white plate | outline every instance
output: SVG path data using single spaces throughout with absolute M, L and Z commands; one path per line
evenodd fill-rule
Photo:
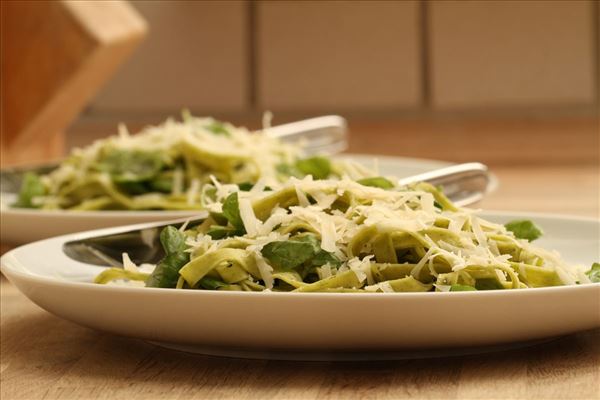
M 60 249 L 65 241 L 128 230 L 124 227 L 77 234 L 46 240 L 19 247 L 1 258 L 2 272 L 31 300 L 51 313 L 85 326 L 121 335 L 168 343 L 170 347 L 213 354 L 246 355 L 243 350 L 272 349 L 288 353 L 262 353 L 264 357 L 287 358 L 305 358 L 308 351 L 374 351 L 384 355 L 386 351 L 403 350 L 409 354 L 416 349 L 447 348 L 499 345 L 516 342 L 537 340 L 594 328 L 600 326 L 600 284 L 519 290 L 435 293 L 285 293 L 229 292 L 162 289 L 99 285 L 88 283 L 102 268 L 79 263 L 67 258 Z M 489 212 L 482 216 L 501 223 L 517 218 L 531 218 L 544 228 L 545 235 L 538 244 L 559 250 L 568 262 L 589 265 L 600 258 L 600 220 L 542 215 Z
M 195 211 L 87 211 L 79 212 L 60 210 L 49 211 L 45 210 L 19 209 L 10 208 L 9 204 L 14 202 L 15 196 L 3 194 L 0 205 L 0 234 L 3 243 L 16 245 L 64 234 L 89 230 L 137 223 L 176 219 L 194 215 Z M 400 178 L 426 172 L 450 165 L 449 163 L 439 161 L 419 159 L 351 154 L 336 156 L 341 159 L 351 159 L 369 167 L 373 167 L 374 159 L 378 160 L 379 170 L 382 175 L 393 175 Z

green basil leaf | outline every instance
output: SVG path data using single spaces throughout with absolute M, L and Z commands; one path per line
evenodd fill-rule
M 313 256 L 310 261 L 311 265 L 316 267 L 324 265 L 328 263 L 333 266 L 337 267 L 341 266 L 341 262 L 334 254 L 321 249 L 321 244 L 317 237 L 313 234 L 303 234 L 293 238 L 292 240 L 306 243 L 310 243 L 313 248 Z
M 150 276 L 146 281 L 146 287 L 175 288 L 179 277 L 179 271 L 183 266 L 189 262 L 189 253 L 178 252 L 169 254 L 159 262 Z
M 223 203 L 222 212 L 223 215 L 233 227 L 241 231 L 245 232 L 244 225 L 240 213 L 239 209 L 238 192 L 233 192 L 235 193 L 230 194 Z
M 238 184 L 240 191 L 250 191 L 254 186 L 255 185 L 249 182 L 244 182 Z M 273 189 L 268 185 L 264 187 L 263 191 L 270 191 Z
M 185 242 L 186 238 L 185 234 L 176 228 L 172 226 L 168 226 L 162 230 L 160 236 L 160 241 L 167 255 L 174 253 L 181 252 L 185 250 L 186 246 Z
M 149 188 L 145 184 L 145 182 L 131 181 L 123 181 L 125 182 L 120 182 L 116 184 L 116 185 L 120 190 L 133 195 L 141 194 L 149 192 Z
M 314 248 L 311 243 L 294 241 L 277 241 L 269 243 L 263 247 L 261 253 L 269 262 L 272 266 L 279 269 L 288 270 L 294 269 L 310 259 L 314 256 Z
M 314 257 L 311 261 L 312 265 L 316 267 L 321 266 L 326 264 L 330 264 L 332 266 L 337 268 L 341 266 L 341 262 L 334 254 L 321 249 Z
M 301 234 L 294 237 L 289 240 L 291 241 L 298 242 L 307 243 L 311 245 L 314 253 L 318 252 L 320 249 L 320 242 L 318 238 L 313 234 L 311 233 L 307 233 L 309 234 Z
M 516 238 L 525 239 L 531 242 L 537 239 L 543 235 L 543 231 L 533 222 L 529 220 L 517 220 L 508 222 L 505 226 L 507 230 L 513 232 Z
M 46 194 L 46 190 L 39 176 L 34 173 L 28 172 L 23 177 L 19 194 L 17 200 L 14 205 L 17 207 L 30 208 L 37 208 L 40 207 L 32 203 L 35 197 L 42 196 Z
M 455 291 L 475 291 L 479 290 L 472 286 L 455 284 L 451 286 L 450 291 L 454 292 Z
M 228 237 L 235 236 L 241 233 L 238 229 L 227 226 L 223 226 L 213 225 L 207 230 L 206 235 L 207 233 L 211 238 L 215 240 L 219 240 Z
M 204 289 L 213 290 L 219 289 L 218 288 L 227 286 L 227 284 L 217 279 L 206 276 L 200 280 L 198 284 L 200 284 L 198 285 Z
M 591 281 L 596 283 L 600 282 L 600 263 L 594 263 L 589 271 L 585 272 L 588 277 Z
M 478 290 L 491 290 L 504 289 L 504 288 L 498 281 L 498 280 L 491 278 L 484 278 L 482 279 L 477 279 L 476 281 L 475 288 Z
M 151 180 L 149 183 L 152 190 L 165 193 L 171 193 L 173 189 L 173 171 L 168 171 L 166 172 L 162 172 Z
M 238 186 L 241 191 L 250 191 L 253 187 L 255 185 L 249 182 L 242 182 L 244 183 L 239 183 Z
M 303 175 L 298 169 L 293 166 L 288 164 L 282 163 L 283 164 L 278 164 L 276 167 L 277 172 L 278 172 L 283 175 L 287 176 L 291 176 L 299 178 L 303 178 Z
M 114 182 L 137 182 L 150 180 L 160 172 L 164 165 L 162 157 L 159 152 L 154 152 L 119 150 L 112 150 L 106 154 L 95 164 L 95 168 L 100 171 L 110 174 Z
M 321 266 L 329 263 L 333 266 L 337 267 L 341 265 L 341 261 L 331 253 L 321 249 L 320 242 L 315 235 L 311 234 L 297 236 L 287 241 L 277 241 L 269 243 L 263 247 L 262 254 L 270 263 L 275 268 L 286 270 L 290 270 L 298 267 L 303 264 L 314 267 Z
M 387 179 L 383 177 L 373 177 L 369 178 L 366 178 L 358 180 L 357 182 L 362 185 L 367 186 L 376 187 L 384 189 L 389 189 L 394 188 L 394 184 L 390 181 Z
M 213 121 L 212 123 L 204 127 L 213 133 L 217 135 L 222 135 L 229 136 L 230 134 L 223 123 L 219 121 Z
M 295 166 L 302 174 L 307 175 L 312 175 L 314 179 L 326 179 L 331 173 L 331 163 L 329 159 L 324 157 L 319 156 L 315 156 L 297 161 Z
M 223 226 L 227 225 L 228 221 L 222 213 L 212 212 L 209 213 L 212 218 L 218 225 L 222 225 Z
M 216 195 L 217 191 L 215 187 L 209 186 L 207 185 L 206 187 L 205 185 L 202 191 L 207 200 L 208 199 L 212 201 L 216 201 Z

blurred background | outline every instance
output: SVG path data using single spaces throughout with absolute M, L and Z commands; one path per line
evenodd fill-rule
M 170 116 L 178 117 L 182 108 L 254 128 L 260 127 L 262 112 L 272 110 L 275 124 L 325 114 L 339 114 L 349 119 L 351 133 L 350 152 L 442 159 L 456 162 L 477 160 L 516 174 L 522 172 L 516 167 L 542 168 L 549 178 L 562 173 L 576 180 L 588 201 L 586 212 L 598 214 L 599 106 L 600 7 L 598 1 L 586 0 L 556 1 L 130 1 L 127 8 L 145 22 L 145 37 L 85 99 L 65 127 L 62 142 L 55 147 L 62 151 L 116 132 L 117 123 L 126 122 L 132 131 Z M 29 31 L 17 35 L 3 30 L 3 87 L 12 80 L 6 69 L 6 42 L 18 43 Z M 8 100 L 3 90 L 3 117 L 15 115 L 18 103 Z M 4 4 L 3 26 L 11 25 Z M 33 154 L 26 161 L 49 157 Z M 3 138 L 14 135 L 3 126 Z M 21 5 L 47 2 L 15 1 Z
M 131 1 L 150 26 L 148 37 L 88 107 L 84 117 L 115 119 L 171 115 L 185 106 L 200 114 L 213 114 L 231 118 L 254 116 L 267 108 L 281 116 L 340 112 L 348 116 L 381 117 L 410 117 L 436 114 L 510 111 L 522 115 L 593 110 L 597 104 L 598 3 L 590 1 L 534 1 L 224 1 Z

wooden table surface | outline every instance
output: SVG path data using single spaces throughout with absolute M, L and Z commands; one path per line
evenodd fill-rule
M 203 398 L 208 399 L 257 399 L 280 398 L 287 399 L 396 398 L 491 399 L 600 399 L 600 330 L 584 332 L 532 347 L 495 353 L 436 359 L 392 361 L 348 362 L 289 362 L 230 359 L 188 354 L 160 348 L 140 340 L 118 337 L 84 328 L 51 315 L 33 304 L 2 277 L 1 286 L 0 339 L 0 395 L 1 399 L 72 399 L 76 398 L 137 399 Z M 597 150 L 586 149 L 587 158 L 583 162 L 545 163 L 496 162 L 491 165 L 502 185 L 480 205 L 485 208 L 573 214 L 598 217 L 600 200 Z M 383 152 L 382 144 L 369 146 L 366 140 L 359 145 L 364 152 Z

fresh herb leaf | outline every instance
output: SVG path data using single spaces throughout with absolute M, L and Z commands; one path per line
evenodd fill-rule
M 292 176 L 298 178 L 302 178 L 308 175 L 312 175 L 314 179 L 326 179 L 330 175 L 332 170 L 331 163 L 327 158 L 317 156 L 296 161 L 293 165 L 284 163 L 276 165 L 276 170 L 281 174 L 287 176 Z
M 208 186 L 204 186 L 203 191 L 203 193 L 206 199 L 208 199 L 212 201 L 216 201 L 216 198 L 217 190 L 215 187 L 206 185 Z
M 46 191 L 45 187 L 42 182 L 39 176 L 33 173 L 29 172 L 24 175 L 17 201 L 13 204 L 17 207 L 30 208 L 36 208 L 40 207 L 33 203 L 33 199 L 36 197 L 45 195 Z
M 218 289 L 218 288 L 227 286 L 227 284 L 217 279 L 206 276 L 199 281 L 199 286 L 203 288 L 203 289 L 214 290 Z
M 169 288 L 175 288 L 176 285 L 179 278 L 179 271 L 183 266 L 189 262 L 189 253 L 179 252 L 169 254 L 159 262 L 150 276 L 146 281 L 146 286 L 150 287 Z
M 298 169 L 293 166 L 288 164 L 282 163 L 283 164 L 278 164 L 276 167 L 277 172 L 278 172 L 283 175 L 287 176 L 291 176 L 299 178 L 303 178 L 303 175 Z
M 211 238 L 215 240 L 219 240 L 230 236 L 234 236 L 240 232 L 235 228 L 224 226 L 213 225 L 207 230 L 206 234 L 208 234 Z
M 315 252 L 314 247 L 311 243 L 291 240 L 289 241 L 279 241 L 271 242 L 264 246 L 261 252 L 263 256 L 268 260 L 273 267 L 285 270 L 290 270 L 295 268 L 314 257 Z
M 223 123 L 219 121 L 213 121 L 212 123 L 204 127 L 213 133 L 217 135 L 222 135 L 229 136 L 230 134 Z
M 129 181 L 125 181 L 117 183 L 117 187 L 121 190 L 129 194 L 135 195 L 140 194 L 147 193 L 149 190 L 145 183 L 146 182 Z
M 255 185 L 249 182 L 244 182 L 237 185 L 239 186 L 240 191 L 250 191 L 254 186 Z M 270 186 L 266 185 L 263 190 L 264 191 L 271 191 L 272 189 Z
M 533 222 L 529 220 L 516 220 L 508 222 L 505 226 L 507 230 L 513 232 L 516 238 L 521 239 L 525 239 L 531 242 L 537 239 L 543 235 L 543 231 Z
M 356 181 L 360 184 L 365 186 L 376 187 L 384 189 L 389 189 L 394 188 L 394 184 L 390 181 L 387 179 L 383 177 L 373 177 L 369 178 L 366 178 Z
M 584 273 L 587 275 L 591 282 L 595 282 L 596 283 L 600 282 L 600 263 L 593 263 L 593 264 L 590 270 Z
M 324 250 L 320 249 L 320 251 L 315 255 L 311 261 L 312 265 L 316 267 L 326 265 L 324 264 L 329 264 L 332 266 L 337 268 L 341 266 L 341 261 L 333 254 Z
M 114 181 L 119 183 L 126 182 L 137 182 L 149 180 L 156 176 L 160 172 L 164 165 L 161 155 L 157 152 L 134 151 L 122 150 L 113 150 L 106 154 L 95 164 L 95 168 L 100 171 L 109 173 Z
M 230 194 L 223 203 L 222 210 L 223 215 L 229 222 L 232 226 L 241 231 L 243 230 L 245 233 L 244 225 L 240 213 L 239 209 L 238 192 L 233 192 L 235 193 Z
M 293 241 L 297 241 L 311 244 L 313 251 L 313 256 L 310 260 L 310 264 L 316 267 L 324 265 L 328 263 L 338 268 L 341 264 L 341 262 L 334 254 L 321 249 L 321 243 L 315 235 L 311 234 L 303 234 L 305 235 L 300 235 L 292 239 Z
M 333 254 L 321 249 L 319 241 L 315 235 L 308 234 L 298 236 L 286 241 L 278 241 L 269 243 L 263 247 L 262 254 L 273 266 L 280 269 L 289 270 L 296 268 L 303 264 L 313 267 L 321 266 L 328 263 L 336 267 L 341 266 L 341 261 Z
M 186 242 L 186 237 L 184 233 L 180 231 L 176 228 L 172 226 L 168 226 L 163 229 L 160 235 L 160 241 L 167 255 L 184 251 L 186 247 L 185 240 Z
M 150 276 L 146 281 L 146 286 L 150 287 L 173 288 L 175 287 L 179 278 L 179 270 L 190 261 L 190 254 L 184 251 L 187 248 L 185 242 L 186 238 L 185 234 L 172 226 L 168 226 L 162 230 L 160 237 L 160 241 L 165 252 L 166 256 L 159 262 Z
M 248 182 L 242 182 L 244 183 L 239 183 L 238 186 L 241 191 L 250 191 L 253 187 L 254 186 L 252 183 Z
M 326 179 L 331 173 L 331 163 L 329 159 L 324 157 L 316 156 L 296 161 L 295 167 L 303 174 L 306 175 L 312 175 L 314 179 Z
M 450 291 L 452 292 L 459 291 L 477 291 L 478 289 L 472 286 L 455 284 L 456 285 L 451 285 Z
M 219 225 L 225 226 L 228 222 L 227 218 L 221 213 L 214 212 L 210 212 L 210 215 L 213 220 Z
M 162 172 L 151 180 L 149 183 L 152 190 L 165 193 L 171 193 L 173 189 L 173 172 Z
M 320 248 L 320 242 L 318 238 L 313 234 L 302 234 L 296 236 L 289 240 L 293 241 L 312 244 L 310 245 L 313 246 L 314 251 L 317 252 Z
M 504 289 L 504 288 L 498 281 L 498 280 L 491 278 L 484 278 L 482 279 L 477 279 L 476 281 L 475 288 L 478 290 L 491 290 Z

